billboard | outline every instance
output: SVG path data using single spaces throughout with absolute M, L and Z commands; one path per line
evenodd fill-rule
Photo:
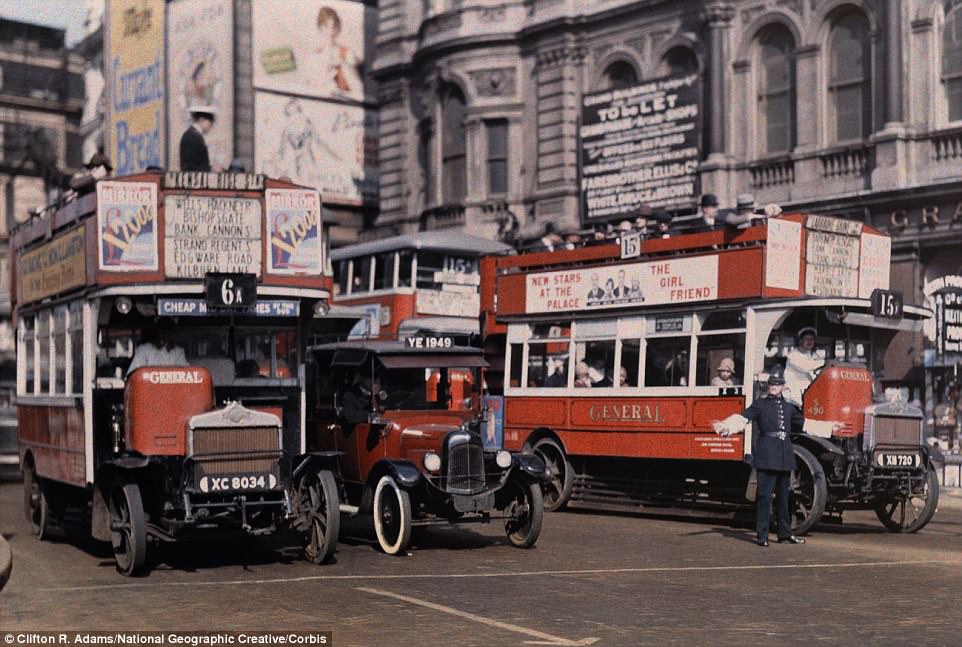
M 166 145 L 164 112 L 165 96 L 165 63 L 164 52 L 165 0 L 113 0 L 107 4 L 105 31 L 106 121 L 105 148 L 115 167 L 114 171 L 117 176 L 143 171 L 149 166 L 165 166 Z
M 351 205 L 376 203 L 378 195 L 376 112 L 359 106 L 287 96 L 258 91 L 255 95 L 255 119 L 258 125 L 255 134 L 255 171 L 272 177 L 287 178 L 296 183 L 315 188 L 320 191 L 324 202 Z
M 643 204 L 666 209 L 692 206 L 699 193 L 697 170 L 700 158 L 700 86 L 697 74 L 678 77 L 663 77 L 629 87 L 587 94 L 583 97 L 581 127 L 581 190 L 585 220 L 607 220 L 630 216 Z
M 284 3 L 283 10 L 278 10 L 278 3 L 267 0 L 254 0 L 252 10 L 253 36 L 253 83 L 255 88 L 324 99 L 375 100 L 370 88 L 365 88 L 362 71 L 365 60 L 370 60 L 368 48 L 374 41 L 376 26 L 376 8 L 358 1 L 346 0 L 301 1 Z
M 150 182 L 129 182 L 99 181 L 97 185 L 98 266 L 100 270 L 120 272 L 153 271 L 158 269 L 157 200 L 157 185 Z
M 211 131 L 205 137 L 212 167 L 226 169 L 233 157 L 233 64 L 233 0 L 176 0 L 168 5 L 167 23 L 168 89 L 168 169 L 180 170 L 179 145 L 181 135 L 192 124 L 188 110 L 192 106 L 212 106 L 216 111 L 216 120 Z

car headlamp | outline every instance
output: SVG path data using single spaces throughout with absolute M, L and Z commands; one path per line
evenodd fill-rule
M 436 472 L 440 470 L 441 466 L 441 458 L 436 452 L 429 452 L 424 455 L 422 461 L 425 469 L 430 472 Z
M 496 465 L 503 469 L 508 468 L 512 463 L 512 456 L 510 452 L 502 449 L 497 451 L 495 458 Z

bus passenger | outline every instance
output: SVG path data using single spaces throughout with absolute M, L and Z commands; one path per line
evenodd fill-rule
M 160 317 L 154 327 L 145 329 L 142 342 L 138 345 L 127 371 L 128 376 L 136 369 L 143 366 L 185 366 L 189 365 L 183 348 L 175 344 L 172 334 L 173 328 L 173 321 L 167 317 Z
M 619 375 L 618 386 L 621 387 L 630 386 L 628 383 L 628 375 L 627 370 L 623 365 L 620 369 Z
M 544 384 L 545 387 L 555 388 L 564 387 L 567 385 L 567 377 L 565 373 L 565 369 L 566 361 L 558 358 L 551 360 L 549 368 L 551 372 L 547 377 Z
M 579 361 L 576 366 L 575 371 L 575 375 L 574 386 L 577 388 L 584 388 L 591 387 L 591 381 L 589 375 L 589 367 L 587 363 L 583 361 Z
M 711 381 L 711 386 L 724 387 L 730 387 L 738 384 L 734 374 L 735 366 L 733 359 L 729 357 L 725 357 L 720 362 L 717 368 L 717 375 Z
M 607 375 L 606 360 L 602 357 L 597 357 L 591 361 L 589 369 L 589 376 L 591 380 L 591 386 L 594 387 L 604 388 L 611 387 L 613 384 L 611 377 Z
M 801 328 L 796 335 L 796 348 L 789 353 L 784 371 L 786 383 L 786 398 L 801 408 L 803 393 L 815 378 L 816 371 L 823 366 L 824 360 L 817 355 L 815 348 L 816 344 L 817 330 L 811 326 Z

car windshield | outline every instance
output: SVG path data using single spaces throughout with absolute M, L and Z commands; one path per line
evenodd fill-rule
M 440 409 L 466 411 L 473 408 L 475 387 L 478 382 L 477 369 L 453 367 L 436 367 L 434 368 L 415 368 L 385 369 L 379 372 L 378 378 L 382 395 L 381 405 L 384 409 L 407 410 L 425 410 Z

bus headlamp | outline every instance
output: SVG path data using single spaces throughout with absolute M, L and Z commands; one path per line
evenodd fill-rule
M 132 307 L 132 303 L 131 298 L 124 296 L 118 298 L 115 302 L 115 307 L 117 311 L 121 314 L 126 315 L 131 311 Z
M 427 452 L 423 458 L 423 465 L 426 470 L 430 472 L 436 472 L 440 470 L 441 466 L 441 458 L 436 452 Z
M 315 303 L 313 307 L 313 313 L 315 317 L 323 317 L 327 315 L 330 310 L 330 306 L 328 302 L 324 300 L 320 300 Z

